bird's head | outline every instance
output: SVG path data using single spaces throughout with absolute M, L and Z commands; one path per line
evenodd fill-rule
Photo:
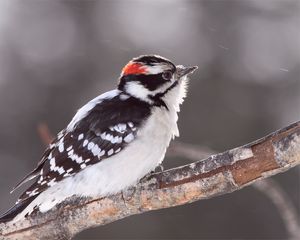
M 185 67 L 181 65 L 176 66 L 169 60 L 160 56 L 156 55 L 143 55 L 136 58 L 133 58 L 123 69 L 121 73 L 120 80 L 118 88 L 126 93 L 143 101 L 147 102 L 151 104 L 161 104 L 165 105 L 162 100 L 166 94 L 173 89 L 180 85 L 186 78 L 190 74 L 194 72 L 197 68 L 196 66 L 192 67 Z

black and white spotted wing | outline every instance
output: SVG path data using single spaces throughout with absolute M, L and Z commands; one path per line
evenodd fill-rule
M 119 153 L 131 142 L 135 139 L 138 130 L 150 114 L 150 107 L 146 103 L 129 96 L 125 98 L 118 95 L 110 99 L 105 99 L 96 105 L 79 121 L 74 125 L 72 129 L 66 129 L 61 132 L 46 151 L 37 168 L 24 180 L 37 177 L 35 183 L 24 192 L 17 202 L 21 202 L 31 197 L 36 196 L 58 182 L 83 170 L 89 166 L 97 163 L 106 158 L 108 162 L 110 157 Z

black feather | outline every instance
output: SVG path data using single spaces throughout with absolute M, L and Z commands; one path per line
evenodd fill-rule
M 174 64 L 169 60 L 160 56 L 156 55 L 142 55 L 138 57 L 133 59 L 133 62 L 137 62 L 152 66 L 156 64 L 164 63 L 165 64 L 169 64 L 175 68 L 176 68 Z

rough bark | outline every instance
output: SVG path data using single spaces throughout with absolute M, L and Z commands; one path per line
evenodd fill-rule
M 286 193 L 284 189 L 271 178 L 265 178 L 250 185 L 254 188 L 259 191 L 269 199 L 273 204 L 276 208 L 285 226 L 286 230 L 288 234 L 288 239 L 293 240 L 299 239 L 300 233 L 300 223 L 298 215 L 297 210 L 290 198 Z M 194 161 L 198 161 L 199 157 L 204 158 L 208 157 L 213 154 L 218 153 L 213 150 L 206 147 L 201 147 L 176 141 L 170 145 L 167 156 L 171 156 L 182 157 L 189 160 Z
M 84 199 L 73 197 L 56 208 L 44 214 L 38 214 L 15 224 L 9 223 L 0 225 L 0 237 L 4 239 L 70 239 L 77 233 L 88 228 L 102 225 L 133 215 L 153 210 L 176 206 L 232 192 L 240 189 L 261 179 L 283 172 L 300 163 L 300 121 L 261 139 L 240 147 L 215 155 L 210 156 L 209 158 L 176 168 L 153 174 L 140 182 L 137 186 L 122 193 L 100 199 Z

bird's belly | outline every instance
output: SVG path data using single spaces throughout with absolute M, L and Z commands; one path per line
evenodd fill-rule
M 162 161 L 165 154 L 167 143 L 158 140 L 152 141 L 147 140 L 143 142 L 137 141 L 118 154 L 99 163 L 95 166 L 87 169 L 78 176 L 78 180 L 76 186 L 70 186 L 70 191 L 73 188 L 78 194 L 92 196 L 96 195 L 101 196 L 117 193 L 125 188 L 137 183 L 139 179 L 140 179 L 155 168 Z

